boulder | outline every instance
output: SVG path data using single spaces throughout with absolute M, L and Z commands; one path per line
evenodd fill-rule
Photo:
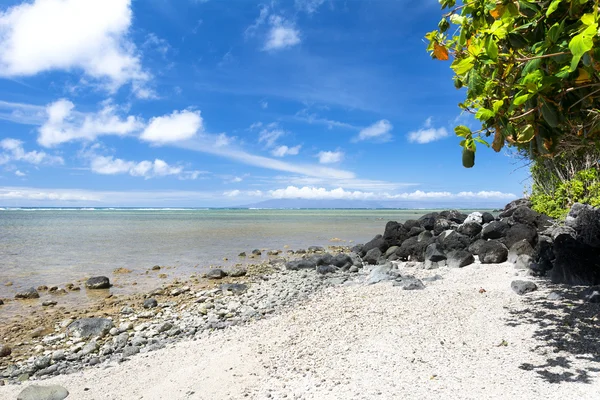
M 493 222 L 495 219 L 495 218 L 492 214 L 488 212 L 484 212 L 483 214 L 482 212 L 482 224 L 485 224 Z
M 73 321 L 67 328 L 67 333 L 74 337 L 85 339 L 92 337 L 102 337 L 108 333 L 113 326 L 112 320 L 104 318 L 83 318 Z
M 465 220 L 467 217 L 467 215 L 457 210 L 448 210 L 440 212 L 440 215 L 450 221 L 454 222 L 458 224 L 462 224 Z
M 501 263 L 507 260 L 508 250 L 505 245 L 498 241 L 494 240 L 490 240 L 480 245 L 478 256 L 481 263 Z
M 508 231 L 510 227 L 506 222 L 502 221 L 493 221 L 484 226 L 481 233 L 483 239 L 499 239 L 504 237 Z
M 350 267 L 354 265 L 354 261 L 349 255 L 340 253 L 334 256 L 331 262 L 331 265 L 333 265 L 344 270 L 346 270 L 350 268 Z
M 317 265 L 316 261 L 315 259 L 311 257 L 311 258 L 296 260 L 288 262 L 285 264 L 287 269 L 291 270 L 310 269 L 316 269 Z
M 453 268 L 461 268 L 471 264 L 475 261 L 474 256 L 469 251 L 463 250 L 455 250 L 447 253 L 447 263 L 448 267 Z
M 518 206 L 513 212 L 511 217 L 514 222 L 519 224 L 523 224 L 534 227 L 538 227 L 538 222 L 541 222 L 541 214 L 540 214 L 528 207 L 524 206 Z
M 463 224 L 472 223 L 472 222 L 476 223 L 480 225 L 484 223 L 483 222 L 482 213 L 478 212 L 473 212 L 468 215 L 463 222 Z
M 388 280 L 393 279 L 393 276 L 389 274 L 392 270 L 392 265 L 389 263 L 385 263 L 387 264 L 377 266 L 373 268 L 369 274 L 366 279 L 366 284 L 373 284 Z
M 583 299 L 590 303 L 600 303 L 600 286 L 594 286 L 585 289 L 582 291 L 581 296 Z
M 425 229 L 419 226 L 415 226 L 410 229 L 408 233 L 408 237 L 411 237 L 416 236 L 425 231 L 426 231 Z
M 108 277 L 102 276 L 98 276 L 96 277 L 92 277 L 87 280 L 85 284 L 86 288 L 91 289 L 107 289 L 111 287 L 111 285 Z
M 598 249 L 576 240 L 568 235 L 559 235 L 554 242 L 553 251 L 555 257 L 554 262 L 554 266 L 550 272 L 550 277 L 553 283 L 561 283 L 573 285 L 583 285 L 590 286 L 600 284 L 600 253 Z
M 522 198 L 513 201 L 507 204 L 502 211 L 499 216 L 500 218 L 504 218 L 512 216 L 516 209 L 522 206 L 526 207 L 531 208 L 532 204 L 528 199 Z
M 408 220 L 404 222 L 404 227 L 409 231 L 414 228 L 422 228 L 421 224 L 419 221 L 415 220 Z
M 440 218 L 435 221 L 433 231 L 435 235 L 438 235 L 445 231 L 450 229 L 451 225 L 450 221 L 444 218 Z
M 206 274 L 206 278 L 209 279 L 221 279 L 227 276 L 227 273 L 221 269 L 217 268 L 213 269 L 209 269 L 209 270 Z
M 532 264 L 533 264 L 533 261 L 531 256 L 526 254 L 522 254 L 518 256 L 514 262 L 515 268 L 520 269 L 530 269 Z
M 534 249 L 532 257 L 533 262 L 530 268 L 535 275 L 544 276 L 546 272 L 552 269 L 554 263 L 555 257 L 553 249 L 553 240 L 546 236 L 539 236 L 538 241 Z
M 331 265 L 320 265 L 316 267 L 316 272 L 320 274 L 334 273 L 338 271 L 338 270 L 335 266 Z M 379 250 L 377 249 L 372 249 L 375 250 Z
M 440 247 L 444 252 L 449 252 L 455 250 L 464 250 L 468 248 L 470 243 L 470 238 L 465 235 L 459 233 L 455 231 L 449 230 L 442 233 L 436 240 Z
M 385 251 L 384 248 L 386 249 L 385 246 L 385 242 L 382 235 L 376 235 L 372 240 L 367 243 L 363 245 L 360 255 L 363 257 L 372 249 L 377 248 L 381 250 L 381 251 Z
M 247 273 L 247 269 L 243 267 L 239 266 L 232 268 L 228 273 L 229 276 L 232 277 L 241 277 L 246 275 Z
M 385 258 L 389 258 L 391 255 L 395 255 L 396 252 L 399 248 L 399 246 L 392 246 L 386 250 L 385 255 L 384 253 Z
M 381 250 L 378 248 L 371 248 L 366 254 L 363 258 L 364 259 L 362 260 L 368 264 L 377 264 L 378 261 L 382 254 Z
M 589 206 L 576 203 L 571 209 L 565 222 L 566 225 L 572 228 L 576 231 L 578 240 L 585 244 L 593 247 L 600 248 L 600 208 L 596 208 Z
M 482 230 L 482 225 L 476 222 L 466 222 L 464 223 L 458 227 L 457 231 L 460 233 L 470 237 L 473 237 L 479 234 Z
M 424 256 L 426 261 L 436 262 L 441 261 L 446 259 L 446 255 L 438 248 L 438 244 L 434 243 L 430 243 L 427 247 L 425 251 L 425 255 Z
M 486 240 L 482 239 L 477 239 L 469 246 L 467 250 L 471 253 L 474 254 L 479 254 L 479 251 L 482 245 L 487 242 Z
M 69 396 L 69 392 L 63 387 L 58 385 L 50 385 L 46 386 L 36 385 L 32 385 L 23 389 L 17 396 L 17 400 L 62 400 Z
M 32 287 L 29 288 L 23 291 L 19 292 L 15 295 L 15 299 L 36 299 L 40 297 L 40 296 L 36 289 Z
M 351 252 L 358 254 L 363 254 L 363 249 L 364 245 L 360 244 L 357 244 L 351 248 Z
M 535 227 L 530 225 L 520 224 L 521 223 L 513 225 L 509 228 L 506 234 L 502 240 L 505 245 L 509 248 L 516 243 L 523 240 L 527 240 L 533 247 L 536 244 L 538 235 Z
M 520 255 L 524 255 L 533 256 L 534 250 L 530 243 L 525 239 L 524 239 L 515 243 L 509 247 L 509 251 L 507 260 L 512 263 L 515 263 Z
M 385 230 L 383 235 L 383 239 L 385 243 L 385 248 L 386 249 L 392 246 L 399 246 L 408 236 L 408 229 L 404 225 L 399 223 L 395 221 L 390 221 L 385 225 Z M 380 248 L 383 252 L 384 249 Z
M 537 290 L 537 286 L 534 282 L 528 281 L 516 280 L 512 282 L 511 283 L 511 287 L 513 291 L 519 295 L 523 295 L 530 292 Z
M 416 237 L 412 237 L 404 241 L 396 253 L 399 259 L 404 260 L 408 260 L 409 258 L 413 261 L 424 261 L 424 254 L 425 250 L 429 244 L 433 243 L 434 239 L 432 237 L 422 236 L 420 235 Z M 420 237 L 423 240 L 419 240 Z M 430 233 L 428 232 L 422 232 L 425 233 Z
M 429 230 L 433 230 L 435 225 L 436 218 L 440 215 L 436 212 L 432 212 L 434 213 L 430 213 L 426 214 L 419 218 L 419 222 L 424 229 Z

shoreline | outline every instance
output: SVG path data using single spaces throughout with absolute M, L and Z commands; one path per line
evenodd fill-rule
M 260 318 L 223 329 L 208 330 L 157 346 L 152 352 L 142 352 L 56 376 L 34 383 L 63 385 L 76 399 L 94 399 L 107 396 L 114 399 L 145 398 L 201 399 L 276 398 L 332 399 L 337 398 L 394 398 L 411 395 L 426 399 L 449 398 L 548 398 L 560 396 L 592 399 L 600 385 L 599 377 L 592 372 L 600 365 L 600 360 L 583 353 L 587 345 L 592 353 L 598 346 L 591 337 L 575 337 L 573 327 L 565 327 L 564 320 L 570 320 L 583 334 L 581 323 L 568 316 L 568 310 L 583 304 L 570 296 L 580 288 L 554 285 L 538 279 L 539 290 L 521 297 L 511 290 L 510 282 L 526 273 L 510 263 L 484 264 L 477 262 L 463 268 L 422 269 L 417 263 L 397 263 L 400 276 L 412 276 L 426 283 L 424 290 L 406 290 L 394 284 L 395 280 L 366 284 L 378 266 L 367 266 L 344 284 L 326 285 Z M 314 271 L 276 269 L 267 280 L 260 278 L 251 285 L 281 288 L 291 281 L 307 283 L 323 279 Z M 0 396 L 13 399 L 25 385 L 0 386 Z M 178 322 L 192 317 L 190 310 L 179 310 Z M 546 300 L 551 292 L 559 292 L 564 299 Z M 542 303 L 553 306 L 543 310 L 532 309 Z M 228 302 L 238 300 L 241 295 L 227 296 Z

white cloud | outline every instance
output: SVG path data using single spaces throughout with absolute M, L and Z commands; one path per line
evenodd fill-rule
M 408 142 L 415 143 L 424 144 L 439 140 L 449 135 L 448 131 L 444 127 L 436 128 L 432 126 L 432 119 L 430 116 L 425 122 L 423 127 L 416 131 L 410 132 L 408 135 Z
M 260 102 L 261 108 L 266 109 L 268 108 L 268 102 L 266 101 L 262 101 Z
M 283 157 L 287 155 L 298 155 L 301 148 L 301 144 L 293 147 L 289 147 L 285 145 L 281 145 L 283 146 L 279 146 L 272 150 L 271 154 L 276 157 Z
M 140 136 L 143 140 L 158 144 L 162 144 L 186 140 L 193 138 L 203 127 L 203 121 L 199 111 L 183 110 L 185 111 L 174 111 L 172 114 L 159 117 L 155 117 L 151 119 L 148 125 Z
M 387 142 L 391 140 L 392 136 L 390 132 L 393 128 L 393 126 L 388 120 L 382 119 L 368 127 L 361 129 L 358 135 L 352 140 L 355 142 L 361 141 L 370 140 L 378 142 Z
M 40 165 L 44 164 L 48 165 L 57 164 L 64 164 L 64 161 L 62 157 L 50 155 L 42 151 L 34 151 L 26 152 L 23 146 L 23 142 L 19 140 L 10 138 L 7 138 L 0 141 L 0 149 L 4 150 L 0 154 L 0 165 L 12 162 L 24 162 L 36 165 Z
M 15 175 L 19 177 L 23 177 L 27 175 L 27 174 L 19 170 L 16 170 L 15 173 Z
M 222 134 L 218 134 L 215 140 L 215 146 L 217 147 L 221 147 L 230 145 L 234 140 L 234 138 L 228 136 L 224 133 L 220 133 Z
M 227 191 L 222 194 L 228 197 L 236 197 L 240 195 L 241 193 L 241 191 L 239 190 L 234 190 L 230 191 Z
M 248 38 L 255 36 L 256 32 L 260 26 L 261 26 L 265 23 L 270 11 L 269 12 L 269 7 L 265 5 L 260 5 L 260 13 L 255 22 L 246 29 L 244 33 L 245 37 Z
M 317 156 L 319 159 L 319 163 L 323 164 L 336 163 L 340 162 L 342 161 L 344 157 L 344 153 L 340 151 L 334 151 L 336 152 L 328 151 L 320 151 Z
M 263 144 L 263 141 L 268 148 L 273 147 L 278 139 L 286 133 L 284 130 L 278 128 L 272 129 L 277 124 L 269 124 L 267 128 L 263 129 L 259 134 L 258 142 Z
M 232 179 L 231 180 L 232 183 L 238 183 L 243 181 L 243 178 L 239 177 L 235 176 L 237 177 L 235 177 Z
M 88 141 L 94 141 L 98 136 L 105 135 L 116 135 L 123 136 L 137 131 L 143 127 L 143 123 L 138 118 L 133 116 L 129 116 L 124 119 L 118 116 L 116 107 L 109 103 L 105 103 L 104 108 L 96 113 L 78 113 L 74 111 L 74 105 L 70 100 L 62 99 L 50 104 L 46 107 L 47 119 L 39 129 L 38 143 L 45 147 L 52 147 L 64 143 L 77 140 Z
M 156 159 L 153 161 L 143 161 L 139 162 L 122 160 L 111 156 L 94 156 L 91 160 L 90 165 L 92 172 L 105 175 L 128 174 L 135 177 L 142 177 L 146 179 L 174 175 L 182 179 L 196 179 L 202 173 L 199 171 L 184 171 L 183 167 L 179 166 L 172 166 L 160 159 Z
M 0 187 L 0 199 L 4 200 L 39 201 L 63 201 L 67 202 L 78 201 L 94 202 L 100 199 L 92 193 L 75 190 L 49 189 L 25 188 L 20 188 Z
M 514 194 L 495 191 L 467 192 L 453 193 L 445 191 L 439 192 L 427 192 L 418 190 L 413 192 L 394 194 L 383 192 L 350 191 L 339 187 L 331 190 L 321 187 L 313 187 L 305 186 L 303 187 L 289 186 L 284 189 L 271 190 L 268 193 L 270 197 L 278 199 L 294 199 L 298 198 L 307 199 L 328 199 L 351 200 L 443 200 L 454 199 L 458 200 L 467 198 L 488 200 L 491 199 L 503 200 L 517 198 Z
M 347 123 L 339 121 L 321 118 L 315 113 L 310 113 L 308 107 L 297 112 L 294 117 L 298 120 L 305 122 L 309 124 L 319 124 L 326 125 L 330 129 L 335 127 L 339 128 L 343 128 L 355 130 L 359 130 L 362 128 L 357 126 Z
M 309 14 L 315 13 L 318 9 L 325 1 L 326 0 L 295 0 L 295 7 L 299 10 L 307 12 Z
M 132 17 L 131 0 L 36 0 L 11 7 L 0 15 L 0 76 L 8 77 L 31 76 L 45 71 L 60 70 L 70 71 L 76 69 L 83 71 L 87 76 L 100 80 L 111 92 L 130 82 L 137 97 L 148 97 L 152 93 L 145 87 L 151 76 L 142 69 L 139 55 L 134 44 L 128 38 Z
M 275 50 L 279 50 L 297 45 L 301 42 L 300 35 L 300 31 L 295 28 L 294 24 L 284 19 L 280 16 L 271 16 L 269 20 L 271 27 L 265 44 L 262 50 L 268 51 Z
M 33 125 L 41 125 L 46 119 L 46 108 L 43 106 L 19 103 L 14 102 L 0 101 L 0 119 L 22 124 Z

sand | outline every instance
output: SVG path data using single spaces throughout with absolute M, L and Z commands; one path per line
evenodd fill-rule
M 158 351 L 134 356 L 128 361 L 105 368 L 91 368 L 79 373 L 36 382 L 40 384 L 60 384 L 70 391 L 72 399 L 359 399 L 600 399 L 600 350 L 598 343 L 600 305 L 579 302 L 568 295 L 572 289 L 562 289 L 566 298 L 554 301 L 545 300 L 550 290 L 544 281 L 536 281 L 541 289 L 521 297 L 510 289 L 513 279 L 535 279 L 519 277 L 511 263 L 495 265 L 474 264 L 461 269 L 415 270 L 403 271 L 422 277 L 438 274 L 444 278 L 427 283 L 425 290 L 405 291 L 386 282 L 370 286 L 360 285 L 328 288 L 295 308 L 269 318 L 217 332 L 201 339 L 185 341 Z M 14 399 L 29 382 L 19 386 L 0 386 L 0 399 Z

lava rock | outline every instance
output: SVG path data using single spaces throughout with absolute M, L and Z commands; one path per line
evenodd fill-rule
M 459 226 L 459 227 L 457 231 L 460 233 L 470 237 L 474 237 L 482 231 L 482 225 L 476 222 L 466 222 Z
M 108 333 L 113 326 L 112 320 L 103 318 L 83 318 L 73 321 L 67 328 L 67 332 L 72 336 L 84 339 L 97 336 L 102 337 Z
M 544 236 L 538 236 L 538 242 L 535 247 L 532 257 L 533 263 L 530 268 L 535 275 L 544 276 L 549 271 L 553 268 L 554 264 L 555 257 L 553 249 L 553 241 L 551 238 Z
M 581 294 L 583 298 L 583 299 L 590 303 L 600 303 L 600 286 L 592 286 L 594 287 L 586 288 Z
M 485 224 L 493 222 L 495 219 L 495 218 L 492 214 L 488 212 L 484 212 L 483 214 L 482 212 L 482 223 Z
M 433 244 L 428 245 L 425 251 L 425 256 L 424 256 L 426 261 L 436 262 L 444 260 L 447 258 L 445 254 L 439 249 L 437 244 L 435 243 L 431 243 Z
M 528 207 L 524 206 L 518 206 L 514 211 L 511 217 L 515 223 L 523 224 L 534 227 L 538 227 L 538 222 L 541 222 L 541 214 L 540 214 Z
M 498 241 L 494 240 L 490 240 L 482 244 L 479 250 L 478 256 L 481 263 L 501 263 L 507 260 L 508 250 L 505 245 Z
M 447 265 L 451 268 L 461 268 L 471 264 L 475 261 L 474 256 L 469 251 L 463 250 L 455 250 L 447 253 Z
M 482 245 L 487 242 L 486 240 L 482 239 L 477 239 L 469 246 L 467 250 L 473 254 L 479 254 L 479 251 Z
M 415 237 L 411 237 L 404 241 L 396 253 L 399 259 L 404 260 L 408 260 L 409 258 L 414 261 L 424 261 L 424 254 L 425 250 L 429 244 L 433 243 L 433 237 L 425 238 L 425 235 L 423 240 L 419 240 L 422 234 L 418 235 L 420 236 Z
M 15 299 L 36 299 L 40 297 L 39 294 L 35 288 L 32 287 L 28 289 L 20 292 L 19 292 L 15 295 Z
M 585 244 L 593 247 L 600 248 L 600 208 L 594 208 L 590 206 L 582 205 L 577 203 L 572 206 L 565 222 L 567 226 L 571 227 L 576 230 L 578 240 Z
M 523 198 L 521 198 L 513 201 L 507 204 L 504 209 L 500 214 L 499 216 L 500 218 L 504 218 L 512 216 L 514 212 L 515 212 L 517 208 L 524 206 L 528 208 L 531 208 L 532 204 L 530 200 Z
M 457 210 L 448 210 L 440 212 L 440 215 L 450 221 L 454 222 L 458 224 L 462 224 L 465 220 L 467 217 L 467 215 Z
M 509 248 L 516 243 L 522 240 L 526 240 L 533 246 L 536 244 L 538 235 L 536 228 L 532 226 L 518 223 L 510 227 L 506 233 L 505 237 L 503 239 L 503 243 Z
M 311 257 L 311 258 L 296 260 L 291 261 L 285 264 L 287 269 L 290 270 L 311 269 L 315 269 L 317 265 L 315 259 Z
M 451 225 L 450 221 L 444 218 L 440 218 L 438 219 L 437 219 L 434 225 L 433 231 L 435 235 L 438 235 L 445 231 L 450 229 Z
M 444 252 L 448 252 L 456 250 L 463 250 L 468 248 L 470 243 L 469 237 L 452 230 L 448 230 L 441 233 L 437 239 L 437 243 L 441 246 L 440 247 Z
M 338 269 L 335 266 L 331 265 L 319 265 L 321 266 L 317 266 L 316 271 L 319 274 L 335 273 Z M 374 251 L 379 249 L 374 249 L 370 251 Z
M 515 263 L 520 255 L 524 255 L 533 256 L 534 250 L 530 243 L 525 239 L 522 240 L 517 242 L 510 246 L 507 260 L 512 263 Z
M 404 225 L 394 221 L 390 221 L 385 225 L 385 230 L 383 236 L 384 244 L 386 249 L 392 246 L 399 246 L 404 240 L 408 238 L 408 230 Z M 383 251 L 382 247 L 379 249 Z
M 520 295 L 523 295 L 534 291 L 537 290 L 537 286 L 534 282 L 528 281 L 516 280 L 511 283 L 511 287 L 514 292 Z
M 414 228 L 423 228 L 418 220 L 412 220 L 412 219 L 404 222 L 404 227 L 409 231 L 413 229 Z
M 86 288 L 91 289 L 107 289 L 111 287 L 111 285 L 108 277 L 102 276 L 98 276 L 96 277 L 92 277 L 87 280 L 85 284 Z
M 381 250 L 378 248 L 371 248 L 362 259 L 368 264 L 376 264 L 382 254 Z
M 553 283 L 561 283 L 573 285 L 582 285 L 591 286 L 600 284 L 600 253 L 598 249 L 578 241 L 567 235 L 559 235 L 554 242 L 553 248 L 553 252 L 555 256 L 554 266 L 550 272 L 550 277 Z
M 430 213 L 426 214 L 419 218 L 419 222 L 423 228 L 429 231 L 433 230 L 435 225 L 436 218 L 440 215 L 436 212 L 432 212 L 434 213 Z
M 206 278 L 211 279 L 221 279 L 227 276 L 227 273 L 221 269 L 217 268 L 213 269 L 210 269 L 206 274 Z
M 12 352 L 12 350 L 9 346 L 1 344 L 0 345 L 0 357 L 5 357 L 9 356 Z
M 483 227 L 482 232 L 482 238 L 487 240 L 488 239 L 499 239 L 504 237 L 509 230 L 509 226 L 506 222 L 500 221 L 493 221 Z
M 376 235 L 372 240 L 367 243 L 363 245 L 360 255 L 363 257 L 371 250 L 377 247 L 380 251 L 384 251 L 385 246 L 385 240 L 384 240 L 382 235 Z
M 392 266 L 389 262 L 388 264 L 380 265 L 373 268 L 369 274 L 366 279 L 366 284 L 373 284 L 393 279 L 393 277 L 390 273 L 392 269 Z

